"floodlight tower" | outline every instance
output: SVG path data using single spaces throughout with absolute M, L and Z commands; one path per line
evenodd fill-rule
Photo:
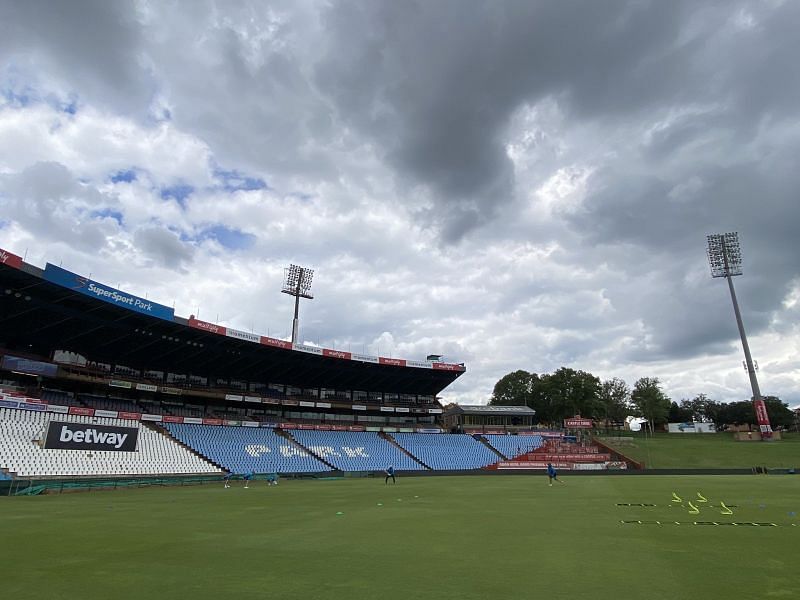
M 285 280 L 282 292 L 295 297 L 295 301 L 294 316 L 292 328 L 292 343 L 297 344 L 298 328 L 299 298 L 313 299 L 311 292 L 311 288 L 314 270 L 291 264 L 290 267 L 284 269 Z
M 771 439 L 772 431 L 765 405 L 761 395 L 744 327 L 733 284 L 732 277 L 742 274 L 741 264 L 742 260 L 737 231 L 723 234 L 715 234 L 707 236 L 708 247 L 707 252 L 713 278 L 723 277 L 727 279 L 737 323 L 744 351 L 747 370 L 752 390 L 754 407 L 762 439 Z

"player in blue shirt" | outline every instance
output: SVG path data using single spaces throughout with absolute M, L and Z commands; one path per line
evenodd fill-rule
M 231 479 L 233 476 L 233 472 L 231 471 L 226 471 L 226 472 L 223 478 L 224 482 L 224 488 L 227 489 L 230 487 L 230 483 Z
M 244 487 L 245 489 L 249 488 L 249 484 L 250 480 L 254 477 L 254 471 L 251 470 L 243 476 L 245 483 Z
M 278 485 L 278 482 L 279 476 L 277 472 L 274 472 L 267 475 L 266 479 L 268 486 L 277 485 Z
M 554 480 L 560 482 L 558 483 L 563 483 L 563 481 L 559 480 L 557 476 L 557 471 L 552 463 L 548 463 L 547 468 L 547 472 L 549 480 L 549 485 L 552 486 Z
M 385 480 L 385 484 L 388 484 L 388 479 L 391 477 L 393 484 L 396 484 L 395 473 L 394 467 L 391 464 L 385 471 L 386 475 Z

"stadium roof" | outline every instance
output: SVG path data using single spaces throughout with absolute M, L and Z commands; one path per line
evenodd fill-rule
M 460 405 L 456 405 L 444 411 L 446 415 L 457 414 L 494 415 L 502 414 L 508 416 L 534 416 L 535 412 L 532 408 L 523 405 L 518 406 Z
M 225 377 L 309 387 L 437 395 L 465 371 L 464 365 L 370 356 L 292 343 L 189 318 L 175 316 L 173 309 L 90 280 L 50 264 L 43 270 L 23 262 L 20 257 L 0 249 L 0 348 L 48 357 L 56 349 L 74 351 L 94 361 L 125 365 L 132 368 L 166 370 L 171 372 Z

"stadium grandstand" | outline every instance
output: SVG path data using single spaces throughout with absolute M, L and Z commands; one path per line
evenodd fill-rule
M 435 354 L 422 361 L 365 355 L 288 342 L 174 314 L 174 309 L 110 287 L 48 263 L 43 270 L 14 255 L 0 251 L 0 478 L 129 477 L 277 473 L 299 475 L 382 471 L 391 465 L 397 472 L 456 471 L 497 468 L 504 461 L 516 461 L 506 468 L 537 464 L 533 455 L 544 443 L 532 429 L 534 412 L 526 407 L 457 407 L 447 411 L 459 433 L 445 435 L 440 393 L 466 370 L 463 364 L 445 363 Z

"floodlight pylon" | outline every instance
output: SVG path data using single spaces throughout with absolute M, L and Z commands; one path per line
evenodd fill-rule
M 296 345 L 298 336 L 299 310 L 299 298 L 313 299 L 311 288 L 314 270 L 292 264 L 289 267 L 284 269 L 284 285 L 281 292 L 295 297 L 294 315 L 292 329 L 292 343 Z
M 772 430 L 766 408 L 759 386 L 736 295 L 733 283 L 732 277 L 742 275 L 741 265 L 742 261 L 737 231 L 723 234 L 707 235 L 707 253 L 713 278 L 723 277 L 727 280 L 740 336 L 745 356 L 745 362 L 753 395 L 752 399 L 762 439 L 767 440 L 772 438 Z

